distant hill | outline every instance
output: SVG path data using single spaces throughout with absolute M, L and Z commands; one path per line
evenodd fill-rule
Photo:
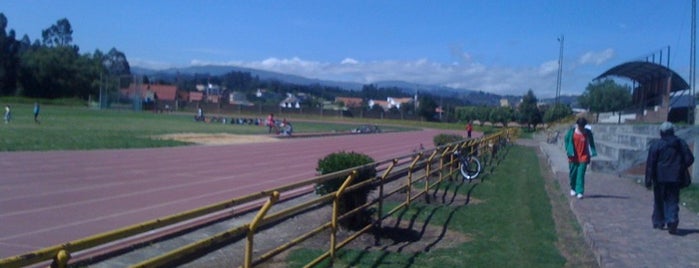
M 300 76 L 261 70 L 241 67 L 231 66 L 207 65 L 202 66 L 193 66 L 182 68 L 173 68 L 161 70 L 153 70 L 144 68 L 136 67 L 131 68 L 132 73 L 141 75 L 165 77 L 166 78 L 174 78 L 178 73 L 190 75 L 199 74 L 208 74 L 212 76 L 218 76 L 233 72 L 246 72 L 258 77 L 262 80 L 275 80 L 287 83 L 301 85 L 319 85 L 331 87 L 336 87 L 348 90 L 361 90 L 363 85 L 359 83 L 331 81 L 312 79 Z
M 168 81 L 174 81 L 178 74 L 183 75 L 207 74 L 213 76 L 219 76 L 231 72 L 249 72 L 252 76 L 256 76 L 263 80 L 274 80 L 297 85 L 318 85 L 330 87 L 335 87 L 352 91 L 361 90 L 364 85 L 360 83 L 332 81 L 308 78 L 300 76 L 262 70 L 233 66 L 211 65 L 206 65 L 202 66 L 193 66 L 182 68 L 173 68 L 161 70 L 155 70 L 137 67 L 130 68 L 133 74 L 144 75 Z M 522 96 L 504 96 L 480 91 L 464 89 L 458 89 L 437 85 L 429 85 L 413 83 L 402 81 L 381 81 L 373 83 L 377 88 L 397 88 L 410 95 L 425 93 L 442 98 L 452 98 L 462 100 L 467 103 L 474 105 L 499 105 L 501 98 L 507 98 L 511 104 L 518 103 Z M 561 96 L 561 102 L 566 103 L 577 102 L 577 96 Z

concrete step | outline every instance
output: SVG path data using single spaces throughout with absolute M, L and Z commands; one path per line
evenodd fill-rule
M 647 149 L 640 149 L 630 146 L 622 144 L 612 142 L 602 141 L 596 141 L 596 146 L 598 154 L 616 162 L 614 166 L 618 172 L 620 172 L 630 167 L 642 162 L 646 160 L 647 154 Z
M 629 146 L 641 150 L 647 149 L 651 141 L 658 138 L 658 135 L 650 135 L 643 133 L 633 133 L 619 132 L 617 133 L 595 133 L 595 141 L 603 141 L 617 143 L 623 145 Z
M 598 157 L 593 157 L 593 158 L 590 164 L 590 168 L 591 170 L 596 172 L 611 173 L 617 173 L 617 161 L 614 159 L 606 156 L 600 155 L 596 156 Z

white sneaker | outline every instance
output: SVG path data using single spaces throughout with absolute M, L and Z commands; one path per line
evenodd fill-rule
M 577 194 L 577 199 L 583 199 L 583 194 Z
M 576 194 L 577 193 L 573 190 L 570 190 L 570 196 L 575 196 Z

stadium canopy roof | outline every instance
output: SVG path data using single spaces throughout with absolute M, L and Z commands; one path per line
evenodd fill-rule
M 650 62 L 640 61 L 634 61 L 628 62 L 616 66 L 608 70 L 594 79 L 595 80 L 601 79 L 610 76 L 614 76 L 625 77 L 634 80 L 642 85 L 654 82 L 667 78 L 670 73 L 672 75 L 671 84 L 671 92 L 686 90 L 690 88 L 689 84 L 675 72 L 668 68 L 662 65 Z

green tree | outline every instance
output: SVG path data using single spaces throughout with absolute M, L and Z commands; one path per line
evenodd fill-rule
M 7 19 L 3 13 L 0 13 L 0 95 L 10 95 L 14 93 L 16 89 L 17 83 L 19 64 L 19 50 L 20 44 L 15 38 L 15 33 L 13 29 L 6 33 L 6 28 L 8 23 Z
M 581 105 L 582 106 L 597 114 L 596 116 L 599 117 L 599 113 L 610 112 L 617 112 L 629 107 L 631 103 L 631 91 L 630 87 L 617 84 L 613 79 L 604 79 L 606 80 L 590 83 L 588 85 L 584 93 L 580 96 L 578 100 Z
M 97 50 L 94 55 L 87 54 L 79 55 L 79 47 L 71 45 L 72 39 L 72 29 L 67 19 L 62 19 L 42 32 L 44 46 L 38 45 L 29 47 L 20 56 L 19 80 L 23 95 L 30 97 L 46 98 L 77 97 L 85 99 L 91 95 L 97 95 L 101 76 L 105 71 L 103 64 L 104 55 Z
M 458 120 L 464 122 L 469 122 L 473 121 L 477 119 L 476 114 L 476 107 L 470 106 L 466 106 L 468 107 L 459 107 L 455 109 L 455 115 L 457 119 Z
M 544 113 L 543 121 L 547 123 L 551 123 L 567 117 L 573 114 L 573 113 L 572 109 L 568 106 L 560 103 L 554 105 L 546 110 Z
M 485 106 L 477 106 L 474 111 L 475 111 L 475 119 L 479 121 L 479 125 L 482 126 L 487 122 L 490 121 L 490 115 L 493 108 Z
M 537 107 L 538 100 L 531 89 L 522 97 L 522 103 L 518 106 L 519 123 L 526 124 L 528 129 L 536 128 L 536 126 L 542 122 L 542 114 L 538 106 Z
M 106 55 L 101 55 L 101 51 L 99 56 L 97 51 L 93 56 L 96 58 L 102 58 L 101 62 L 108 74 L 113 76 L 130 75 L 130 66 L 128 61 L 124 53 L 120 51 L 113 47 Z
M 42 41 L 43 45 L 50 47 L 56 47 L 69 46 L 72 42 L 72 35 L 73 31 L 70 22 L 65 18 L 64 18 L 57 21 L 56 24 L 52 25 L 48 28 L 42 31 Z
M 423 95 L 419 97 L 419 103 L 417 111 L 419 116 L 423 118 L 427 121 L 433 121 L 437 120 L 435 119 L 437 104 L 430 95 Z
M 489 121 L 494 124 L 496 123 L 500 123 L 505 127 L 507 127 L 508 123 L 512 121 L 513 117 L 513 112 L 511 108 L 507 107 L 498 107 L 493 109 L 492 109 L 489 117 Z

